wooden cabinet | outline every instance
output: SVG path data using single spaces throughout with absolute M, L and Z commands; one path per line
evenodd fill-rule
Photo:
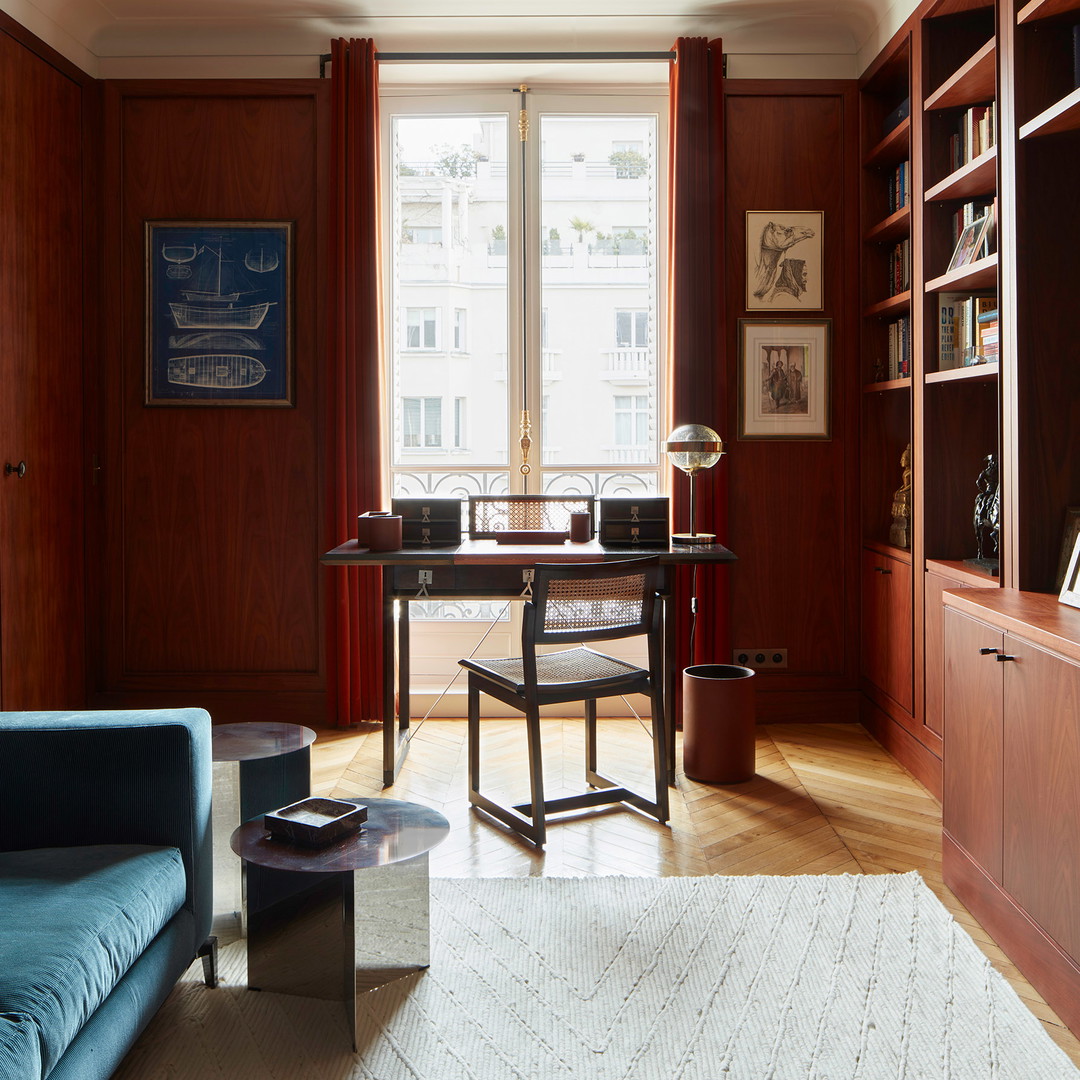
M 901 710 L 910 714 L 912 706 L 911 565 L 903 559 L 868 548 L 863 551 L 863 578 L 862 661 L 864 677 L 871 683 L 871 691 L 886 695 L 889 700 Z
M 1009 894 L 1065 952 L 1080 961 L 1080 666 L 1006 633 L 1004 650 L 1016 660 L 1000 665 L 1004 670 L 1004 828 L 1003 885 Z
M 943 798 L 943 829 L 999 884 L 1002 878 L 1002 776 L 1003 772 L 1002 663 L 997 659 L 1004 654 L 1004 634 L 985 624 L 949 609 L 944 615 L 946 704 L 945 711 Z
M 945 593 L 945 661 L 943 874 L 946 882 L 1071 1028 L 1080 1031 L 1080 660 L 1080 611 L 1060 605 L 1052 595 L 1005 590 L 966 590 Z

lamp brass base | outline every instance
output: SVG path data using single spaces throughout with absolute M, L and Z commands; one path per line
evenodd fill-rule
M 674 544 L 693 545 L 700 544 L 713 544 L 716 540 L 716 534 L 704 533 L 676 533 L 671 535 L 671 542 Z

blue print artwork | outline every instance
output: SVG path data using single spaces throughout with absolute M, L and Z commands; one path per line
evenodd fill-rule
M 148 321 L 147 404 L 225 404 L 292 405 L 292 388 L 289 291 L 291 276 L 291 223 L 244 223 L 147 223 Z

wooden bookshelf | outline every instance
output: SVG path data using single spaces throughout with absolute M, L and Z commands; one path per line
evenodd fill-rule
M 976 292 L 995 289 L 997 282 L 998 257 L 996 252 L 983 258 L 956 268 L 926 282 L 925 289 L 927 293 L 950 292 Z
M 991 38 L 932 93 L 928 95 L 923 105 L 924 111 L 929 111 L 973 105 L 992 100 L 996 93 L 996 40 Z
M 910 378 L 885 380 L 871 383 L 864 385 L 863 390 L 864 393 L 886 393 L 894 391 L 905 391 L 910 389 L 911 382 Z
M 997 147 L 992 147 L 926 190 L 924 194 L 924 201 L 929 202 L 977 197 L 993 193 L 996 189 L 997 165 Z
M 1080 0 L 1032 0 L 1023 5 L 1017 13 L 1017 25 L 1023 25 L 1040 20 L 1053 18 L 1071 13 L 1080 13 Z
M 868 230 L 864 238 L 867 242 L 876 243 L 888 243 L 910 236 L 911 226 L 911 210 L 910 203 L 893 213 Z
M 973 381 L 993 382 L 999 377 L 999 362 L 994 362 L 938 371 L 929 371 L 924 374 L 924 381 L 928 384 Z
M 1019 136 L 1021 140 L 1080 130 L 1080 88 L 1077 88 L 1029 121 L 1019 126 Z

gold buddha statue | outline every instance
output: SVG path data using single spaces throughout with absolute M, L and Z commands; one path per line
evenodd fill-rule
M 912 493 L 911 444 L 909 443 L 901 455 L 902 485 L 894 494 L 892 506 L 892 522 L 889 533 L 889 542 L 895 546 L 907 549 L 910 545 L 911 501 Z

